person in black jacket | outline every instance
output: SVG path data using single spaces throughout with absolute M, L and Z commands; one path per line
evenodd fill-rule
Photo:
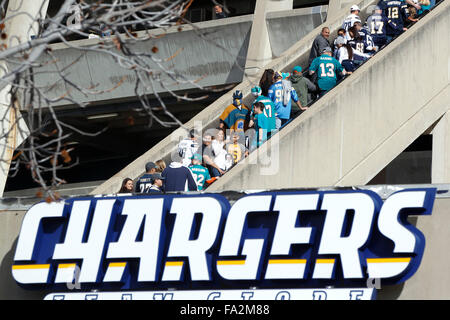
M 227 17 L 227 15 L 223 10 L 222 6 L 218 5 L 214 6 L 214 8 L 216 19 L 228 18 Z
M 197 185 L 190 169 L 182 165 L 182 156 L 178 153 L 172 154 L 172 158 L 173 162 L 168 165 L 164 170 L 161 175 L 165 179 L 164 188 L 164 192 L 177 191 L 197 191 Z
M 328 27 L 324 27 L 321 32 L 322 33 L 318 35 L 313 42 L 311 49 L 309 58 L 308 63 L 308 65 L 311 65 L 312 61 L 317 57 L 321 55 L 324 49 L 331 46 L 329 41 L 328 39 L 330 35 L 330 30 Z

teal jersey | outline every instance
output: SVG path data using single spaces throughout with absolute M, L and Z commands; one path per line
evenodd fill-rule
M 267 135 L 270 130 L 268 130 L 269 126 L 269 119 L 262 113 L 255 116 L 255 122 L 256 138 L 256 142 L 258 147 L 267 140 Z M 260 128 L 263 129 L 263 134 L 261 142 L 260 143 L 259 130 Z
M 262 95 L 255 99 L 254 103 L 259 102 L 263 103 L 265 107 L 264 111 L 263 109 L 263 114 L 267 119 L 266 129 L 270 132 L 276 129 L 275 107 L 274 103 L 269 98 Z M 253 105 L 252 107 L 252 115 L 253 113 Z
M 204 190 L 203 189 L 204 184 L 207 180 L 211 179 L 208 169 L 200 165 L 192 165 L 188 167 L 191 171 L 195 181 L 196 181 L 198 187 L 198 191 Z
M 343 68 L 339 61 L 334 58 L 324 54 L 314 59 L 310 66 L 310 70 L 316 72 L 318 77 L 318 85 L 321 90 L 329 90 L 333 88 L 336 84 L 337 80 L 337 74 L 342 72 Z

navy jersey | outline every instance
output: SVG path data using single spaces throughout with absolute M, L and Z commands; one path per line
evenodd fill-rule
M 382 14 L 376 14 L 376 13 L 368 17 L 368 18 L 366 22 L 367 26 L 368 29 L 375 44 L 375 45 L 379 46 L 380 44 L 384 44 L 386 40 L 386 35 L 387 31 L 388 20 L 386 16 Z
M 375 45 L 372 37 L 368 29 L 364 27 L 365 28 L 363 28 L 359 30 L 359 35 L 362 37 L 364 45 L 364 49 L 363 53 L 372 53 Z
M 366 51 L 366 44 L 363 38 L 361 37 L 357 37 L 359 38 L 354 38 L 347 41 L 348 45 L 349 43 L 351 47 L 360 52 L 363 53 Z
M 383 11 L 388 20 L 387 30 L 386 31 L 387 35 L 394 36 L 401 34 L 403 32 L 404 22 L 409 16 L 407 5 L 404 0 L 382 0 L 377 4 Z
M 152 186 L 152 175 L 147 173 L 142 176 L 139 179 L 136 184 L 135 191 L 135 192 L 140 193 L 149 193 Z

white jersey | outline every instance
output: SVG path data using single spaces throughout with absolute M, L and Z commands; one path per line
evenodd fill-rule
M 348 29 L 353 26 L 355 22 L 360 22 L 361 24 L 361 20 L 359 16 L 355 14 L 351 14 L 346 18 L 344 20 L 342 26 L 342 28 L 346 30 L 347 40 L 349 35 L 348 33 Z
M 182 161 L 183 166 L 184 166 L 188 167 L 191 163 L 192 156 L 196 153 L 199 147 L 199 145 L 197 142 L 190 139 L 183 139 L 183 140 L 179 142 L 178 149 L 178 151 L 183 160 Z
M 345 60 L 349 60 L 349 56 L 348 53 L 347 48 L 343 46 L 344 47 L 340 47 L 337 53 L 336 58 L 341 64 Z M 359 61 L 365 60 L 370 58 L 371 56 L 367 54 L 359 52 L 360 51 L 353 49 L 355 48 L 351 48 L 353 53 L 353 60 L 361 60 Z

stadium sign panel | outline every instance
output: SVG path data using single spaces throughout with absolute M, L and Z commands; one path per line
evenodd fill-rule
M 371 191 L 300 191 L 266 192 L 244 195 L 231 206 L 229 201 L 221 194 L 182 195 L 178 194 L 75 198 L 53 203 L 42 202 L 31 207 L 24 217 L 15 253 L 12 274 L 21 287 L 50 288 L 63 292 L 51 295 L 46 298 L 99 298 L 194 299 L 279 299 L 329 298 L 345 299 L 373 297 L 374 289 L 366 290 L 373 278 L 383 285 L 403 283 L 417 271 L 423 255 L 425 243 L 424 235 L 406 220 L 409 215 L 431 215 L 436 188 L 402 190 L 393 194 L 383 202 L 379 195 Z M 76 289 L 100 291 L 94 294 L 63 293 L 69 289 L 74 289 L 74 281 Z

